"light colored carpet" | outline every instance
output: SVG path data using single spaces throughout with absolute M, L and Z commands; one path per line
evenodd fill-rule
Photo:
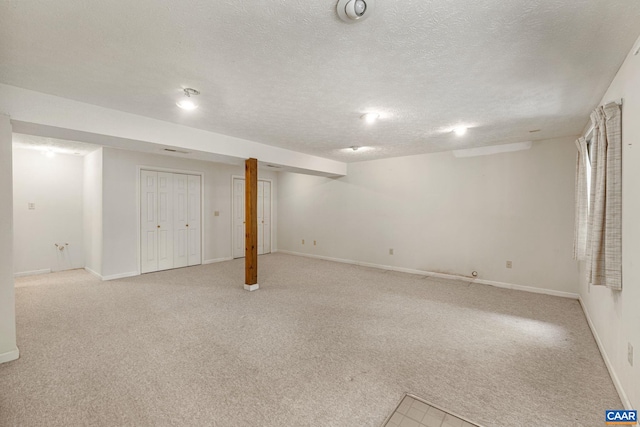
M 239 426 L 380 426 L 406 391 L 486 426 L 602 426 L 604 410 L 622 407 L 577 301 L 454 281 L 427 278 L 281 254 L 260 256 L 260 290 L 252 293 L 243 290 L 243 260 L 162 272 L 102 283 L 81 270 L 17 279 L 17 320 L 20 359 L 0 366 L 0 422 L 3 426 L 150 425 Z

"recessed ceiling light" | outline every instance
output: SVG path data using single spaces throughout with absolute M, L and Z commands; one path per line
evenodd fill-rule
M 380 116 L 378 113 L 366 113 L 361 116 L 361 119 L 365 120 L 367 123 L 371 124 L 375 122 Z
M 467 128 L 463 126 L 461 126 L 453 129 L 453 131 L 457 136 L 461 136 L 467 133 Z
M 187 110 L 192 110 L 197 108 L 198 107 L 193 101 L 189 100 L 184 100 L 177 102 L 177 104 L 176 105 L 181 108 Z
M 46 157 L 51 158 L 55 157 L 56 153 L 52 150 L 54 149 L 48 149 L 43 152 L 43 153 Z
M 198 108 L 198 104 L 190 97 L 198 95 L 201 93 L 195 89 L 189 88 L 183 89 L 185 97 L 176 103 L 177 106 L 183 109 L 188 110 L 193 110 Z
M 352 146 L 340 149 L 340 153 L 341 152 L 346 154 L 347 153 L 360 156 L 359 155 L 362 153 L 368 152 L 377 150 L 376 149 L 376 148 L 369 146 L 358 146 L 356 145 Z

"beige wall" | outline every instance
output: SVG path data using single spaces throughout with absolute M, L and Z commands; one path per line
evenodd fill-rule
M 13 218 L 12 158 L 12 127 L 8 116 L 0 114 L 0 239 L 3 243 L 0 247 L 0 363 L 16 359 L 19 355 L 16 343 L 15 312 L 15 297 L 13 271 L 13 232 L 12 228 Z
M 202 221 L 204 231 L 203 248 L 203 262 L 231 258 L 231 175 L 244 175 L 244 167 L 174 157 L 107 148 L 103 148 L 103 219 L 102 276 L 107 277 L 125 274 L 132 274 L 138 272 L 138 247 L 137 180 L 138 166 L 158 167 L 183 171 L 202 172 L 204 176 L 203 185 L 204 195 L 203 202 L 204 214 Z M 277 194 L 277 173 L 260 170 L 259 177 L 273 180 L 274 195 L 272 247 L 276 249 L 277 211 L 275 204 Z M 214 216 L 215 211 L 220 212 L 219 216 Z
M 13 147 L 14 225 L 14 273 L 19 274 L 49 270 L 57 271 L 84 267 L 83 230 L 83 158 L 79 156 L 61 154 L 48 158 L 40 151 Z M 57 249 L 55 244 L 68 244 L 62 252 Z M 35 203 L 35 210 L 28 209 L 28 203 Z
M 531 150 L 467 158 L 456 158 L 449 152 L 354 163 L 350 164 L 348 177 L 332 179 L 286 173 L 280 175 L 278 192 L 279 249 L 302 253 L 417 270 L 468 276 L 475 269 L 482 279 L 575 294 L 578 280 L 577 266 L 572 259 L 573 205 L 575 155 L 573 137 L 533 143 Z M 513 262 L 513 269 L 505 268 L 507 259 Z M 389 255 L 389 248 L 394 248 L 394 255 Z
M 621 292 L 613 291 L 606 288 L 589 286 L 586 280 L 586 274 L 582 271 L 579 291 L 585 308 L 592 322 L 614 375 L 614 381 L 618 387 L 626 404 L 632 408 L 640 408 L 640 55 L 635 56 L 630 53 L 606 93 L 601 102 L 605 103 L 623 98 L 622 116 L 623 172 L 622 180 L 623 188 L 622 212 L 623 230 L 623 288 Z M 633 368 L 627 361 L 628 342 L 634 346 L 635 359 Z
M 103 154 L 102 147 L 84 156 L 83 191 L 83 230 L 85 258 L 85 268 L 95 274 L 102 275 L 102 246 L 103 242 L 102 229 L 102 208 L 103 186 L 102 181 L 103 161 Z

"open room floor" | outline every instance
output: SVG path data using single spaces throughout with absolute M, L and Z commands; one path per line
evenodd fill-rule
M 457 281 L 430 278 L 280 254 L 260 256 L 260 290 L 250 293 L 243 290 L 243 259 L 102 282 L 80 270 L 17 279 L 16 300 L 19 360 L 0 366 L 0 424 L 4 426 L 147 425 L 276 426 L 381 426 L 405 393 L 411 393 L 485 426 L 601 426 L 604 410 L 622 407 L 579 305 L 578 301 Z

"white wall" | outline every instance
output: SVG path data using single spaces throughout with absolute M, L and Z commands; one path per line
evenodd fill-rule
M 278 191 L 279 249 L 289 251 L 425 271 L 464 275 L 476 270 L 482 279 L 576 294 L 578 280 L 577 267 L 572 259 L 574 168 L 574 137 L 533 143 L 531 150 L 467 158 L 456 158 L 449 152 L 362 162 L 349 164 L 348 176 L 334 179 L 287 173 L 280 173 Z M 512 270 L 505 267 L 507 259 L 513 262 Z M 394 248 L 394 255 L 389 255 L 389 248 Z
M 83 238 L 83 208 L 82 204 L 83 158 L 79 156 L 59 154 L 51 158 L 47 157 L 40 151 L 13 147 L 14 222 L 14 274 L 27 274 L 44 270 L 57 271 L 84 267 Z M 63 251 L 56 249 L 55 244 L 68 244 Z M 27 209 L 30 202 L 35 204 L 35 210 Z
M 102 276 L 107 277 L 135 273 L 139 270 L 138 261 L 138 185 L 137 181 L 138 165 L 204 173 L 203 187 L 204 191 L 203 205 L 204 209 L 203 224 L 204 233 L 203 244 L 203 261 L 231 258 L 231 175 L 244 175 L 244 168 L 241 167 L 161 155 L 153 155 L 109 148 L 103 148 L 103 253 Z M 272 247 L 274 251 L 277 247 L 276 233 L 277 210 L 275 202 L 277 197 L 277 173 L 259 170 L 259 178 L 273 179 L 274 225 Z M 214 216 L 214 211 L 219 211 L 219 216 Z
M 12 153 L 12 127 L 8 116 L 0 114 L 0 237 L 0 241 L 4 243 L 0 245 L 0 363 L 16 359 L 19 355 L 16 343 L 15 312 L 15 296 L 13 272 L 13 232 L 12 228 L 13 218 Z
M 102 176 L 103 168 L 102 164 L 103 160 L 103 148 L 99 149 L 85 156 L 83 166 L 83 227 L 85 259 L 85 268 L 98 276 L 102 275 L 102 249 L 103 241 L 102 230 L 103 226 L 102 207 L 103 186 Z
M 588 286 L 585 271 L 581 273 L 580 293 L 583 305 L 591 320 L 605 353 L 624 401 L 631 408 L 640 408 L 640 55 L 636 56 L 630 53 L 602 100 L 603 104 L 623 97 L 624 103 L 622 107 L 623 169 L 622 183 L 623 259 L 623 290 L 619 292 L 600 287 Z M 635 359 L 633 368 L 627 361 L 627 343 L 634 345 Z

